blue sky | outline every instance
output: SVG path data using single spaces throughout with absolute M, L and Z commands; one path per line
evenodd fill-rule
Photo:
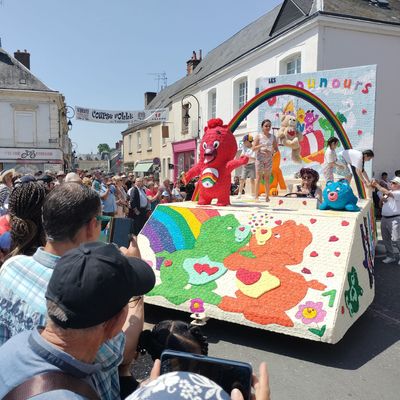
M 192 51 L 202 49 L 203 56 L 241 29 L 280 3 L 280 0 L 248 0 L 244 2 L 229 0 L 203 0 L 199 1 L 163 0 L 144 1 L 130 0 L 105 1 L 101 0 L 0 0 L 0 36 L 3 48 L 11 54 L 15 51 L 27 49 L 31 54 L 31 71 L 49 87 L 63 93 L 69 106 L 78 105 L 93 108 L 116 110 L 141 110 L 144 105 L 144 91 L 157 91 L 157 82 L 151 73 L 166 72 L 169 85 L 186 75 L 186 61 L 192 56 Z M 98 143 L 107 143 L 112 147 L 121 137 L 120 133 L 128 126 L 123 124 L 100 124 L 73 120 L 73 128 L 70 134 L 71 140 L 76 144 L 79 153 L 95 152 Z

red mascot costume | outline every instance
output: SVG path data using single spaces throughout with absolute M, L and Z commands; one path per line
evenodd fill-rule
M 248 157 L 244 156 L 237 160 L 234 160 L 237 150 L 236 138 L 220 118 L 208 120 L 208 126 L 204 128 L 205 133 L 200 144 L 200 153 L 199 162 L 184 175 L 184 179 L 185 183 L 190 181 L 193 177 L 200 176 L 198 183 L 199 205 L 208 205 L 216 197 L 218 206 L 225 206 L 230 204 L 230 196 L 231 174 L 232 171 L 248 162 Z

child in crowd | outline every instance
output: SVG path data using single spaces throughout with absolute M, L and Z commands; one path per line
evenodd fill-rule
M 141 352 L 147 351 L 149 353 L 153 360 L 160 359 L 161 354 L 165 349 L 187 352 L 204 355 L 208 355 L 208 346 L 207 337 L 203 335 L 199 327 L 191 325 L 182 321 L 164 320 L 154 326 L 152 330 L 146 330 L 141 333 L 139 340 L 138 350 Z
M 253 149 L 256 153 L 256 183 L 255 198 L 258 199 L 259 189 L 261 181 L 264 178 L 265 186 L 265 197 L 266 203 L 270 201 L 269 197 L 270 191 L 270 179 L 272 168 L 273 155 L 278 151 L 278 146 L 277 141 L 273 133 L 271 133 L 272 122 L 268 119 L 266 119 L 261 122 L 262 133 L 256 137 L 253 143 Z
M 322 170 L 326 182 L 334 180 L 334 173 L 335 167 L 340 169 L 341 167 L 343 170 L 343 166 L 337 162 L 337 158 L 336 149 L 339 143 L 338 138 L 334 137 L 330 137 L 327 142 L 327 147 L 325 151 L 324 158 L 324 162 Z
M 249 157 L 248 163 L 242 167 L 242 173 L 240 178 L 240 182 L 238 194 L 238 198 L 240 198 L 247 178 L 250 178 L 251 186 L 251 195 L 255 197 L 255 162 L 256 154 L 252 148 L 254 139 L 252 135 L 248 134 L 243 137 L 243 147 L 242 151 L 241 156 L 245 156 Z

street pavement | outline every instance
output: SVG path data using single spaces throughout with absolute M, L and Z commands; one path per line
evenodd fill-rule
M 270 383 L 273 400 L 290 399 L 313 400 L 340 400 L 344 399 L 361 400 L 400 400 L 400 265 L 386 265 L 381 262 L 384 254 L 378 254 L 375 265 L 376 292 L 374 302 L 350 329 L 341 341 L 335 345 L 305 340 L 216 320 L 210 320 L 207 324 L 205 332 L 209 338 L 209 355 L 250 362 L 257 371 L 260 361 L 266 361 L 269 367 Z M 147 327 L 164 319 L 178 319 L 189 321 L 189 314 L 150 305 L 146 305 L 145 313 Z

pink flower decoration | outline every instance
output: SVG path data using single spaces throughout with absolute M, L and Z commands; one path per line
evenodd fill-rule
M 304 324 L 309 324 L 314 322 L 317 323 L 321 322 L 324 320 L 327 313 L 323 308 L 323 302 L 318 302 L 316 303 L 308 300 L 305 304 L 299 305 L 299 309 L 295 316 L 297 319 L 301 319 Z
M 191 313 L 201 313 L 205 311 L 204 306 L 204 301 L 200 298 L 194 298 L 196 299 L 192 299 L 190 305 L 190 309 Z

